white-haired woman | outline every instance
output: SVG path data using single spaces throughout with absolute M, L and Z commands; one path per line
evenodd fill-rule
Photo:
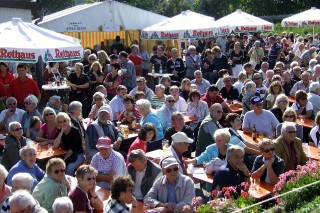
M 39 111 L 37 109 L 38 100 L 37 97 L 31 94 L 24 99 L 25 111 L 27 111 L 23 114 L 21 124 L 23 128 L 25 134 L 27 133 L 30 122 L 32 117 L 35 116 L 41 117 L 41 115 Z
M 69 104 L 69 116 L 73 126 L 77 128 L 80 132 L 84 143 L 84 140 L 86 136 L 86 132 L 83 124 L 81 115 L 82 109 L 82 103 L 78 101 L 74 101 Z
M 310 84 L 309 89 L 308 97 L 308 101 L 312 103 L 313 107 L 313 114 L 316 115 L 320 110 L 320 86 L 319 82 L 314 82 Z
M 66 172 L 67 175 L 73 176 L 75 170 L 78 166 L 84 162 L 84 153 L 82 143 L 82 138 L 80 133 L 78 129 L 72 126 L 72 124 L 70 118 L 67 113 L 60 112 L 57 116 L 56 121 L 58 125 L 58 130 L 56 135 L 56 139 L 54 140 L 53 145 L 55 148 L 59 148 L 59 147 L 67 151 L 67 154 L 65 154 L 64 159 L 67 165 Z
M 57 132 L 56 115 L 55 111 L 50 107 L 45 107 L 42 114 L 42 118 L 44 122 L 41 126 L 36 140 L 38 142 L 42 144 L 40 145 L 45 145 L 49 143 L 52 143 L 55 138 L 56 132 Z
M 5 181 L 7 177 L 8 173 L 8 172 L 4 166 L 2 165 L 0 165 L 0 205 L 2 206 L 4 201 L 7 200 L 5 199 L 11 195 L 11 188 L 5 184 Z
M 288 98 L 285 94 L 281 94 L 277 96 L 274 105 L 276 106 L 270 111 L 273 113 L 280 123 L 284 122 L 283 121 L 282 117 L 283 117 L 284 112 L 289 106 L 289 102 Z
M 186 68 L 187 66 L 186 74 L 186 78 L 190 79 L 190 80 L 194 79 L 194 72 L 201 69 L 201 59 L 199 55 L 198 55 L 196 51 L 196 47 L 194 45 L 190 45 L 188 48 L 188 51 L 189 55 L 186 59 Z
M 253 69 L 258 70 L 260 69 L 262 60 L 264 56 L 264 52 L 263 48 L 260 47 L 260 41 L 255 41 L 253 47 L 249 50 L 248 55 L 250 58 L 249 62 L 252 66 Z
M 66 197 L 60 197 L 56 198 L 52 206 L 53 212 L 54 213 L 73 213 L 73 204 L 70 198 L 65 196 Z

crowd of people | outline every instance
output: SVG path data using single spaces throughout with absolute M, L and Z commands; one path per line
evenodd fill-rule
M 232 35 L 195 40 L 188 46 L 188 50 L 182 58 L 177 48 L 165 48 L 162 44 L 156 45 L 150 55 L 145 49 L 143 44 L 136 41 L 126 50 L 118 36 L 109 56 L 98 43 L 93 50 L 86 48 L 82 61 L 76 62 L 73 71 L 68 70 L 64 62 L 50 62 L 43 72 L 44 84 L 68 85 L 69 89 L 42 92 L 30 74 L 28 64 L 17 64 L 16 73 L 12 73 L 7 63 L 0 61 L 0 128 L 8 133 L 4 141 L 0 169 L 0 196 L 1 212 L 137 212 L 138 202 L 144 202 L 145 206 L 161 209 L 166 212 L 181 212 L 183 207 L 191 204 L 195 194 L 195 184 L 188 171 L 188 164 L 205 165 L 206 172 L 214 175 L 213 184 L 205 186 L 207 191 L 220 190 L 226 186 L 236 186 L 244 182 L 250 182 L 250 178 L 273 184 L 277 184 L 279 175 L 306 163 L 307 157 L 302 148 L 302 142 L 318 148 L 320 137 L 320 58 L 318 34 L 302 36 L 284 32 L 280 35 L 254 33 L 250 35 Z M 47 145 L 64 150 L 66 154 L 39 163 L 35 143 L 41 146 Z M 158 164 L 146 158 L 146 153 L 161 148 L 164 139 L 169 143 Z M 262 136 L 258 144 L 248 142 L 239 134 L 239 130 L 248 135 L 252 134 Z M 295 121 L 302 118 L 316 121 L 312 130 L 302 126 Z M 105 202 L 96 192 L 97 186 L 110 191 L 111 195 Z M 121 131 L 120 125 L 127 125 L 128 129 L 137 133 L 138 137 L 128 138 L 128 132 Z M 158 80 L 147 73 L 169 73 Z M 46 103 L 43 111 L 38 105 L 41 100 Z M 232 105 L 242 109 L 237 113 L 233 112 Z M 125 148 L 129 140 L 131 145 Z

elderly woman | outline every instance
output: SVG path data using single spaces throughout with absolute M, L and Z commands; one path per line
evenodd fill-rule
M 59 147 L 67 151 L 67 153 L 64 157 L 64 159 L 67 165 L 66 172 L 67 175 L 73 176 L 75 170 L 78 166 L 84 162 L 84 153 L 82 145 L 82 137 L 79 130 L 73 126 L 72 125 L 70 118 L 66 113 L 61 112 L 57 116 L 56 121 L 58 125 L 58 130 L 56 135 L 56 139 L 54 140 L 53 145 L 55 148 L 59 148 Z
M 285 171 L 294 170 L 296 169 L 297 165 L 305 165 L 308 159 L 308 158 L 303 150 L 301 140 L 300 138 L 296 137 L 297 130 L 296 129 L 296 124 L 292 122 L 284 122 L 281 129 L 281 135 L 276 139 L 275 144 L 275 154 L 285 161 Z
M 229 129 L 223 128 L 225 129 L 220 129 L 216 130 L 213 137 L 215 142 L 215 143 L 207 147 L 206 150 L 197 157 L 193 159 L 188 160 L 184 161 L 189 164 L 191 163 L 195 165 L 200 165 L 204 163 L 206 163 L 216 158 L 218 158 L 222 160 L 226 160 L 226 157 L 227 149 L 231 146 L 227 143 L 229 143 L 231 136 L 228 130 Z
M 0 165 L 0 204 L 2 207 L 4 200 L 5 202 L 6 198 L 10 196 L 11 194 L 11 188 L 5 184 L 5 181 L 7 177 L 8 172 L 4 166 L 2 165 Z
M 180 93 L 179 95 L 183 98 L 186 100 L 184 101 L 188 101 L 189 95 L 191 88 L 190 89 L 191 83 L 191 82 L 188 78 L 184 78 L 181 83 L 180 89 Z
M 34 182 L 33 178 L 30 174 L 22 172 L 16 174 L 12 177 L 9 178 L 12 179 L 12 185 L 11 192 L 13 193 L 18 190 L 25 190 L 29 192 L 30 194 L 32 191 L 33 186 Z M 3 203 L 1 210 L 1 213 L 10 213 L 10 200 L 11 196 L 8 196 Z M 7 179 L 8 180 L 9 176 Z
M 83 165 L 78 168 L 76 172 L 76 176 L 78 183 L 78 185 L 69 193 L 69 197 L 72 201 L 74 208 L 74 212 L 81 212 L 92 213 L 98 211 L 102 211 L 103 209 L 103 204 L 99 197 L 97 195 L 95 191 L 96 187 L 96 182 L 97 170 L 92 167 L 93 166 L 87 165 Z
M 26 139 L 23 135 L 23 129 L 20 123 L 18 122 L 11 122 L 9 125 L 9 134 L 6 138 L 5 140 L 5 144 L 2 155 L 1 164 L 8 170 L 9 170 L 21 159 L 19 154 L 19 150 L 26 145 Z
M 307 100 L 308 96 L 308 94 L 303 90 L 298 90 L 295 94 L 295 98 L 296 102 L 291 106 L 296 112 L 298 116 L 302 115 L 306 117 L 304 118 L 308 118 L 313 119 L 314 117 L 313 110 L 313 106 L 311 102 Z
M 71 73 L 68 77 L 67 85 L 71 87 L 71 90 L 69 96 L 69 100 L 70 102 L 74 101 L 78 101 L 82 102 L 84 107 L 83 110 L 83 117 L 87 117 L 89 113 L 89 108 L 90 104 L 89 97 L 90 94 L 89 89 L 89 80 L 88 76 L 84 73 L 84 69 L 82 64 L 80 63 L 76 63 L 75 68 L 75 72 Z
M 241 71 L 238 76 L 233 76 L 238 78 L 238 80 L 232 85 L 237 89 L 238 89 L 239 94 L 241 94 L 242 89 L 244 85 L 244 83 L 247 79 L 247 75 L 246 72 L 242 71 Z
M 56 198 L 52 206 L 53 212 L 54 213 L 73 213 L 73 204 L 69 197 L 60 197 Z
M 297 134 L 296 134 L 298 138 L 302 139 L 303 137 L 303 126 L 299 125 L 301 124 L 296 123 L 297 116 L 296 111 L 289 107 L 283 113 L 282 118 L 283 122 L 278 125 L 276 129 L 276 137 L 279 137 L 281 135 L 281 131 L 283 123 L 286 122 L 292 122 L 296 124 L 296 126 Z
M 141 115 L 139 111 L 135 108 L 135 101 L 133 97 L 131 95 L 127 94 L 125 96 L 124 94 L 123 100 L 123 104 L 124 102 L 125 109 L 124 111 L 120 113 L 119 120 L 122 121 L 124 117 L 124 113 L 127 111 L 131 111 L 138 122 L 139 120 L 140 122 Z
M 97 93 L 94 93 L 93 97 L 93 101 L 94 105 L 93 105 L 89 114 L 88 117 L 89 118 L 93 120 L 97 119 L 98 116 L 98 112 L 101 106 L 105 105 L 104 101 L 105 99 L 105 98 L 104 94 L 100 92 L 95 92 Z
M 70 185 L 65 174 L 65 170 L 66 166 L 64 160 L 60 158 L 51 158 L 48 162 L 46 166 L 46 174 L 44 177 L 35 188 L 32 194 L 34 198 L 38 201 L 39 204 L 49 212 L 52 212 L 52 205 L 55 199 L 59 197 L 66 196 L 68 195 L 68 190 L 70 189 Z
M 156 127 L 157 131 L 156 138 L 154 142 L 150 144 L 149 142 L 149 144 L 148 151 L 151 151 L 155 149 L 161 149 L 162 146 L 161 141 L 164 137 L 163 132 L 163 128 L 160 121 L 155 113 L 151 112 L 151 102 L 145 99 L 141 99 L 136 102 L 138 111 L 142 116 L 140 123 L 141 127 L 145 125 L 147 123 L 151 123 Z
M 250 58 L 249 62 L 254 70 L 258 70 L 260 69 L 262 60 L 264 56 L 264 52 L 263 48 L 260 47 L 260 40 L 259 42 L 258 40 L 254 42 L 253 47 L 249 50 L 248 55 Z
M 32 179 L 32 186 L 30 190 L 31 192 L 34 188 L 38 183 L 38 182 L 42 180 L 45 174 L 45 173 L 36 163 L 36 157 L 37 153 L 36 149 L 32 146 L 31 145 L 27 145 L 23 147 L 22 147 L 19 152 L 21 159 L 21 160 L 14 165 L 10 170 L 8 174 L 7 183 L 9 186 L 13 186 L 13 179 L 12 177 L 16 174 L 23 173 L 27 173 L 31 175 Z
M 315 125 L 317 125 L 313 127 L 310 132 L 310 140 L 309 145 L 312 146 L 318 147 L 318 143 L 320 140 L 320 113 L 319 111 L 316 115 L 315 120 Z
M 41 117 L 41 115 L 37 109 L 38 100 L 33 94 L 29 95 L 24 99 L 25 109 L 26 112 L 23 114 L 21 124 L 25 133 L 27 133 L 28 128 L 30 124 L 31 119 L 34 115 L 35 116 Z
M 110 65 L 111 71 L 112 72 L 108 73 L 103 83 L 107 90 L 107 98 L 110 100 L 117 95 L 117 88 L 121 83 L 122 85 L 122 77 L 118 75 L 118 72 L 121 68 L 120 64 L 116 62 L 115 62 Z
M 188 50 L 189 56 L 187 56 L 186 61 L 186 78 L 190 79 L 188 80 L 193 80 L 194 78 L 194 72 L 201 69 L 201 59 L 199 55 L 197 55 L 196 48 L 194 45 L 190 45 L 188 48 Z
M 200 100 L 201 96 L 200 92 L 197 90 L 193 90 L 189 93 L 189 97 L 190 103 L 189 101 L 186 115 L 189 116 L 190 120 L 191 120 L 190 127 L 194 130 L 195 134 L 195 137 L 197 137 L 198 132 L 201 122 L 209 113 L 209 111 L 207 103 L 204 101 Z
M 313 114 L 316 115 L 320 110 L 320 86 L 319 82 L 312 82 L 309 87 L 308 100 L 313 106 Z
M 275 154 L 275 148 L 274 143 L 272 140 L 268 139 L 266 140 L 261 140 L 259 143 L 259 149 L 261 150 L 262 154 L 262 155 L 257 156 L 254 162 L 252 170 L 251 177 L 254 179 L 260 179 L 260 180 L 268 183 L 275 184 L 279 181 L 279 177 L 284 171 L 284 166 L 285 168 L 284 162 L 282 159 Z
M 283 121 L 283 119 L 282 119 L 284 111 L 289 107 L 289 102 L 288 97 L 284 94 L 279 94 L 275 100 L 274 106 L 276 106 L 270 111 L 273 113 L 280 123 L 284 122 Z
M 77 101 L 74 101 L 69 104 L 69 116 L 73 126 L 77 128 L 80 132 L 84 143 L 84 140 L 86 136 L 86 132 L 83 124 L 81 115 L 82 109 L 82 103 L 81 103 Z
M 43 111 L 42 116 L 44 122 L 41 126 L 36 140 L 38 142 L 42 144 L 40 145 L 46 145 L 44 144 L 52 143 L 55 138 L 56 133 L 58 129 L 57 126 L 56 119 L 56 115 L 55 111 L 51 108 L 49 107 L 45 107 Z
M 248 81 L 244 86 L 244 94 L 242 100 L 242 106 L 243 110 L 241 114 L 241 119 L 243 119 L 244 115 L 249 111 L 251 110 L 250 106 L 251 104 L 250 99 L 255 96 L 256 90 L 256 84 L 252 81 Z

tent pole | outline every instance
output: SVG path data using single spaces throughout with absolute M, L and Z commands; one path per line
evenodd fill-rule
M 313 26 L 313 44 L 314 46 L 314 42 L 315 30 L 315 26 Z

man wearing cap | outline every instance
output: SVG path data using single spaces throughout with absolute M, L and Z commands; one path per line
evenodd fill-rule
M 167 211 L 165 212 L 182 212 L 183 206 L 188 205 L 192 205 L 192 200 L 195 196 L 195 189 L 193 180 L 189 177 L 180 173 L 179 168 L 179 164 L 175 158 L 169 157 L 164 159 L 162 163 L 162 170 L 165 176 L 158 178 L 144 199 L 144 203 L 149 204 L 152 208 L 159 207 L 165 207 Z
M 109 104 L 112 110 L 111 120 L 114 121 L 120 120 L 119 119 L 120 115 L 125 109 L 124 102 L 123 104 L 123 99 L 124 95 L 126 95 L 128 90 L 127 89 L 125 86 L 121 85 L 120 84 L 117 88 L 117 95 L 113 98 L 112 99 Z
M 86 160 L 89 161 L 91 160 L 92 156 L 98 152 L 96 145 L 97 141 L 100 137 L 105 136 L 109 137 L 114 143 L 113 148 L 117 150 L 120 146 L 123 138 L 121 132 L 117 130 L 113 123 L 110 120 L 110 107 L 108 106 L 101 106 L 98 112 L 98 119 L 93 122 L 88 126 L 87 131 L 87 136 L 86 140 L 88 140 L 86 143 Z
M 134 195 L 137 200 L 142 201 L 156 180 L 163 175 L 160 166 L 147 159 L 143 150 L 139 149 L 130 152 L 129 157 L 128 155 L 128 160 L 130 164 L 128 166 L 128 172 L 132 179 L 135 183 Z
M 91 166 L 95 168 L 98 172 L 96 180 L 97 181 L 97 185 L 103 188 L 110 190 L 110 184 L 114 178 L 125 175 L 128 173 L 127 172 L 124 159 L 122 155 L 118 152 L 114 151 L 111 146 L 112 145 L 112 141 L 107 137 L 100 137 L 97 142 L 96 146 L 98 150 L 98 154 L 97 152 L 93 157 L 91 161 Z
M 146 79 L 143 77 L 139 77 L 136 79 L 137 85 L 137 86 L 131 90 L 129 94 L 133 96 L 134 98 L 135 93 L 139 91 L 145 92 L 144 93 L 145 95 L 145 99 L 148 99 L 150 102 L 152 98 L 153 98 L 155 94 L 154 93 L 151 89 L 147 87 L 146 83 Z
M 243 182 L 249 182 L 250 180 L 250 173 L 244 162 L 244 155 L 245 153 L 243 148 L 239 146 L 235 145 L 232 145 L 227 151 L 227 164 L 220 167 L 216 173 L 215 173 L 213 182 L 212 186 L 212 190 L 221 190 L 223 187 L 236 186 L 240 185 Z
M 206 147 L 214 143 L 215 143 L 213 137 L 214 134 L 217 129 L 221 129 L 222 127 L 219 122 L 219 121 L 222 117 L 223 111 L 221 104 L 217 103 L 216 103 L 211 106 L 209 111 L 210 113 L 201 123 L 198 134 L 198 138 L 196 146 L 196 156 L 202 155 L 200 154 L 205 151 Z
M 173 96 L 172 95 L 168 95 L 165 100 L 165 104 L 156 112 L 158 113 L 156 113 L 163 128 L 165 130 L 171 126 L 172 124 L 172 122 L 171 117 L 173 112 L 177 111 L 174 105 L 175 105 L 175 101 Z
M 188 151 L 189 144 L 193 143 L 193 139 L 189 138 L 188 137 L 184 132 L 178 132 L 172 135 L 172 143 L 168 150 L 166 151 L 160 160 L 160 166 L 162 165 L 163 161 L 169 157 L 171 157 L 175 158 L 179 165 L 179 172 L 182 174 L 187 175 L 187 170 L 186 165 L 183 158 L 183 153 L 187 151 Z
M 262 133 L 267 137 L 274 137 L 274 132 L 279 122 L 272 112 L 263 109 L 263 101 L 261 97 L 259 96 L 255 96 L 250 99 L 251 104 L 251 108 L 252 110 L 248 112 L 244 115 L 244 118 L 242 126 L 244 134 L 245 133 L 252 133 L 253 128 L 255 125 L 257 132 L 258 133 Z

